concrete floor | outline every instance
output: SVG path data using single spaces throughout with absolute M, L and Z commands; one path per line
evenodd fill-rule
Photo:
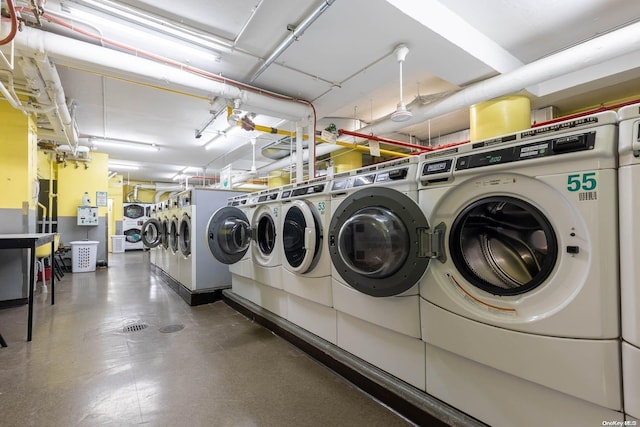
M 66 274 L 56 285 L 56 305 L 51 307 L 48 294 L 36 293 L 33 341 L 26 343 L 27 306 L 0 310 L 0 331 L 10 347 L 0 349 L 0 426 L 122 426 L 139 425 L 162 426 L 405 426 L 409 423 L 265 328 L 252 322 L 222 302 L 191 307 L 150 271 L 147 252 L 138 251 L 110 255 L 109 268 L 89 273 Z M 122 332 L 126 327 L 137 323 L 149 325 L 145 330 Z M 159 330 L 174 325 L 184 326 L 181 331 L 166 333 Z

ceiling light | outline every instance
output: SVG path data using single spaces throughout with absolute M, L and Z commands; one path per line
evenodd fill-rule
M 108 165 L 109 169 L 120 170 L 137 170 L 141 168 L 137 165 L 131 164 L 125 164 L 115 163 L 109 162 Z
M 391 114 L 390 119 L 395 122 L 404 122 L 408 120 L 412 117 L 412 113 L 406 109 L 406 107 L 403 101 L 403 86 L 402 73 L 403 63 L 409 51 L 405 44 L 400 44 L 402 45 L 397 46 L 395 51 L 399 65 L 400 73 L 400 77 L 399 92 L 400 96 L 396 111 Z
M 153 143 L 149 143 L 116 139 L 110 139 L 90 137 L 89 141 L 92 146 L 98 146 L 107 149 L 113 147 L 135 150 L 152 151 L 160 151 L 160 149 L 157 145 Z

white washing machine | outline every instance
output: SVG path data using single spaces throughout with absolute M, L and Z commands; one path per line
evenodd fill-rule
M 275 288 L 282 289 L 282 264 L 281 260 L 282 250 L 280 209 L 281 211 L 280 189 L 269 189 L 252 194 L 249 199 L 249 208 L 253 210 L 250 218 L 251 230 L 251 258 L 253 262 L 254 280 L 258 283 L 270 286 Z
M 625 413 L 640 419 L 640 264 L 637 257 L 640 252 L 640 227 L 634 215 L 640 211 L 640 196 L 636 187 L 640 181 L 640 103 L 621 108 L 618 112 L 619 126 L 619 182 L 620 257 L 621 309 L 622 331 L 622 350 L 624 401 Z
M 124 246 L 125 250 L 140 250 L 145 248 L 141 238 L 142 230 L 142 226 L 149 217 L 149 212 L 150 206 L 149 204 L 134 202 L 136 203 L 132 203 L 123 203 L 123 233 L 125 236 L 125 241 Z
M 421 155 L 419 203 L 430 224 L 444 230 L 443 239 L 433 246 L 440 249 L 420 284 L 422 337 L 426 344 L 426 392 L 493 426 L 598 425 L 604 420 L 622 420 L 622 402 L 620 370 L 618 262 L 617 231 L 617 130 L 615 113 L 606 112 L 460 147 L 461 153 L 444 152 Z
M 252 258 L 261 248 L 251 248 L 255 246 L 254 237 L 258 236 L 257 226 L 250 221 L 261 218 L 253 213 L 263 204 L 267 206 L 266 199 L 259 203 L 260 193 L 247 194 L 230 199 L 227 206 L 219 209 L 211 216 L 207 225 L 207 235 L 209 251 L 218 261 L 228 265 L 232 275 L 232 292 L 282 317 L 287 319 L 287 306 L 286 293 L 280 288 L 255 280 L 256 274 L 262 279 L 269 275 L 266 271 L 270 258 L 266 256 L 256 263 Z M 270 238 L 269 233 L 263 233 L 262 238 Z M 279 228 L 279 223 L 274 221 L 276 232 Z M 281 269 L 281 265 L 272 267 Z M 281 272 L 273 273 L 281 276 Z M 269 210 L 265 208 L 263 213 Z
M 167 272 L 172 279 L 179 281 L 180 275 L 181 256 L 179 248 L 179 226 L 181 214 L 180 210 L 178 207 L 178 200 L 175 194 L 168 199 L 169 205 L 169 209 L 167 214 L 168 226 L 168 249 L 167 247 L 168 268 Z
M 331 264 L 327 241 L 327 234 L 331 212 L 330 180 L 326 177 L 322 177 L 303 182 L 284 186 L 281 193 L 282 207 L 282 231 L 280 237 L 282 245 L 282 277 L 283 289 L 287 292 L 288 320 L 334 344 L 337 342 L 336 321 L 336 311 L 333 307 Z
M 333 304 L 337 312 L 337 345 L 420 389 L 425 390 L 424 344 L 421 340 L 419 300 L 419 282 L 430 260 L 425 245 L 430 230 L 417 203 L 417 157 L 386 162 L 336 175 L 331 186 L 331 219 L 328 232 L 328 244 L 332 265 L 332 282 Z
M 160 250 L 158 247 L 162 242 L 162 225 L 159 213 L 161 210 L 159 202 L 151 206 L 149 218 L 144 222 L 141 228 L 141 240 L 144 246 L 149 249 L 150 259 L 150 263 L 159 268 L 160 256 Z

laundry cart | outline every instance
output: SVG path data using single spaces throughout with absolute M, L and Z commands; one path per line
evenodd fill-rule
M 97 253 L 98 241 L 72 241 L 70 243 L 72 250 L 72 273 L 83 272 L 92 272 L 96 270 Z

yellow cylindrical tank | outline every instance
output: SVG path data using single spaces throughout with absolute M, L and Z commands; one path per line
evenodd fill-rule
M 331 153 L 331 159 L 333 163 L 334 173 L 339 173 L 355 169 L 362 167 L 362 154 L 360 151 L 348 149 L 341 149 Z
M 521 95 L 511 95 L 501 97 L 488 101 L 472 105 L 470 108 L 470 141 L 477 141 L 487 139 L 521 130 L 530 128 L 531 124 L 531 109 L 530 100 L 527 96 Z
M 282 170 L 276 170 L 269 172 L 268 179 L 268 188 L 274 188 L 289 184 L 290 182 L 290 173 L 286 172 Z

